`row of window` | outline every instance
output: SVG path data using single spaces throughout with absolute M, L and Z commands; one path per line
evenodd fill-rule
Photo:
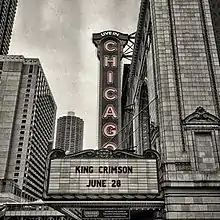
M 26 123 L 27 114 L 25 113 L 28 113 L 28 104 L 26 103 L 23 106 L 23 112 L 24 114 L 22 115 L 22 125 L 20 127 L 20 135 L 19 140 L 22 141 L 24 140 L 25 129 L 27 127 L 24 125 L 23 124 Z M 19 142 L 17 151 L 16 160 L 17 158 L 16 163 L 14 177 L 19 177 L 20 165 L 19 167 L 21 160 L 20 162 L 22 155 L 22 150 L 23 142 Z M 25 97 L 25 102 L 30 102 L 29 101 L 30 93 L 30 89 L 29 89 L 31 86 L 31 79 L 28 79 L 27 82 L 27 87 Z M 17 182 L 18 182 L 18 179 L 15 178 L 14 181 Z M 29 75 L 28 78 L 31 78 L 32 76 L 33 75 Z

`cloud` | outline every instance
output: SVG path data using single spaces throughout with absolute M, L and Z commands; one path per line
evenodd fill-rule
M 84 148 L 97 148 L 98 97 L 99 62 L 96 55 L 96 49 L 92 42 L 92 33 L 111 29 L 115 29 L 125 33 L 132 33 L 136 28 L 138 15 L 139 5 L 136 0 L 20 0 L 15 21 L 10 51 L 10 54 L 22 54 L 27 57 L 36 57 L 40 59 L 45 73 L 58 106 L 58 117 L 67 113 L 67 111 L 74 110 L 77 116 L 83 118 L 85 122 L 84 141 Z

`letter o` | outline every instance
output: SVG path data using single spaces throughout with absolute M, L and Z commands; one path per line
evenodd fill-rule
M 105 149 L 109 149 L 113 150 L 117 149 L 117 145 L 115 143 L 111 142 L 108 143 L 102 146 L 104 147 L 101 147 Z

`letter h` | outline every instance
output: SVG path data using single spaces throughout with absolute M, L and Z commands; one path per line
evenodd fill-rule
M 104 58 L 104 67 L 109 67 L 112 63 L 112 67 L 117 67 L 117 56 L 111 56 L 105 55 Z

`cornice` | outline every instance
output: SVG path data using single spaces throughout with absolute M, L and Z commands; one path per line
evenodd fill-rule
M 138 58 L 138 54 L 140 47 L 142 38 L 142 34 L 144 26 L 144 19 L 146 14 L 147 4 L 150 1 L 148 0 L 143 0 L 141 1 L 139 17 L 138 21 L 136 34 L 135 37 L 135 41 L 134 50 L 133 52 L 131 66 L 130 71 L 130 75 L 129 80 L 131 84 L 132 82 L 132 80 L 135 73 Z

